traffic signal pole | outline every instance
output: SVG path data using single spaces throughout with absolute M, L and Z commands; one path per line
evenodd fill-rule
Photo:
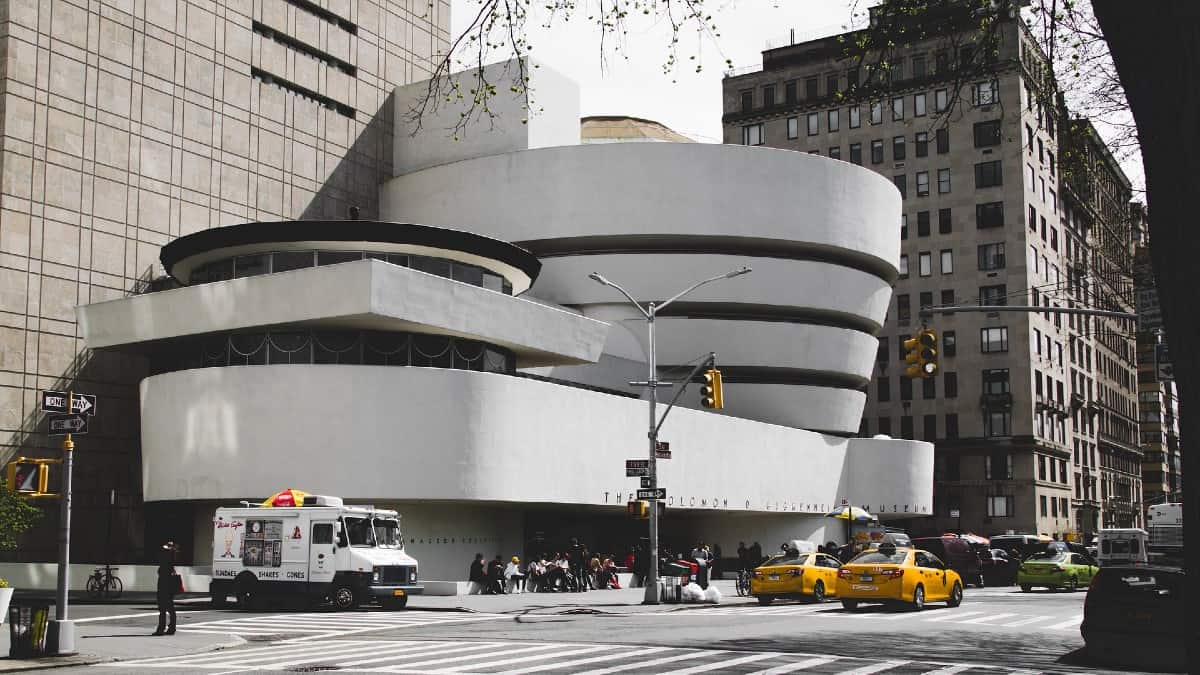
M 63 483 L 62 488 L 59 535 L 59 553 L 55 620 L 49 623 L 47 639 L 49 653 L 57 655 L 71 655 L 76 653 L 74 622 L 69 620 L 68 598 L 69 582 L 69 562 L 72 486 L 73 453 L 74 445 L 71 433 L 67 433 L 62 444 Z M 68 412 L 74 409 L 74 392 L 68 392 Z

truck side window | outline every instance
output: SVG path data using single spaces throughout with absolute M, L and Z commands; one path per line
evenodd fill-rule
M 313 544 L 332 544 L 333 540 L 333 525 L 330 523 L 318 523 L 313 525 L 312 532 L 312 540 Z

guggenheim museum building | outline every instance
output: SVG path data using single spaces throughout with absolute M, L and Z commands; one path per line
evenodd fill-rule
M 748 265 L 754 272 L 704 286 L 669 306 L 656 322 L 658 376 L 678 382 L 702 356 L 714 351 L 725 381 L 723 411 L 702 410 L 693 385 L 660 430 L 673 456 L 659 462 L 659 484 L 668 490 L 662 540 L 681 548 L 702 539 L 731 555 L 740 540 L 770 549 L 787 539 L 844 540 L 843 525 L 824 514 L 847 499 L 886 520 L 930 513 L 934 449 L 926 442 L 856 436 L 899 257 L 900 194 L 884 177 L 849 163 L 785 150 L 688 142 L 648 121 L 580 118 L 577 85 L 543 67 L 531 71 L 541 113 L 526 120 L 522 102 L 500 102 L 496 120 L 479 123 L 457 142 L 443 130 L 460 114 L 452 105 L 426 117 L 416 136 L 404 111 L 426 90 L 421 82 L 395 92 L 394 177 L 379 186 L 380 218 L 242 223 L 184 235 L 160 249 L 172 288 L 80 307 L 77 314 L 89 348 L 139 354 L 151 364 L 140 386 L 142 480 L 146 507 L 176 514 L 164 535 L 189 543 L 197 565 L 210 559 L 213 509 L 293 488 L 399 510 L 407 547 L 428 579 L 464 578 L 473 554 L 532 555 L 579 537 L 599 551 L 623 551 L 644 535 L 645 523 L 626 517 L 626 505 L 639 483 L 625 475 L 625 460 L 646 457 L 647 393 L 628 382 L 647 379 L 647 322 L 622 294 L 589 278 L 594 272 L 620 284 L 639 302 L 662 301 L 699 280 Z

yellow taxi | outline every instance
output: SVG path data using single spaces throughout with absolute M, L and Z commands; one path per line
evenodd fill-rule
M 945 602 L 950 607 L 959 607 L 963 598 L 963 585 L 959 574 L 949 568 L 931 552 L 910 548 L 899 548 L 885 543 L 877 549 L 860 554 L 838 570 L 837 594 L 846 609 L 853 610 L 861 603 L 898 603 L 905 604 L 916 610 L 921 610 L 927 602 Z
M 838 568 L 841 564 L 836 558 L 822 553 L 802 552 L 794 548 L 768 560 L 753 571 L 750 581 L 750 595 L 756 597 L 760 605 L 767 605 L 777 598 L 805 598 L 817 602 L 836 594 Z

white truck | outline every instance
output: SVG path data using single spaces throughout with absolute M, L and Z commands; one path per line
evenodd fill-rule
M 1183 567 L 1183 522 L 1182 503 L 1177 502 L 1152 505 L 1147 508 L 1146 521 L 1149 539 L 1150 562 L 1157 564 Z
M 214 518 L 212 579 L 209 592 L 214 607 L 224 607 L 231 595 L 242 608 L 260 608 L 268 597 L 301 599 L 310 602 L 330 601 L 338 610 L 350 610 L 364 603 L 376 602 L 389 609 L 405 608 L 409 596 L 423 592 L 418 582 L 418 562 L 405 552 L 397 512 L 362 506 L 345 506 L 340 498 L 307 494 L 301 506 L 249 506 L 217 509 Z
M 1148 532 L 1139 528 L 1106 528 L 1098 530 L 1098 552 L 1096 557 L 1101 565 L 1120 564 L 1145 564 L 1148 560 L 1147 544 L 1149 539 Z

